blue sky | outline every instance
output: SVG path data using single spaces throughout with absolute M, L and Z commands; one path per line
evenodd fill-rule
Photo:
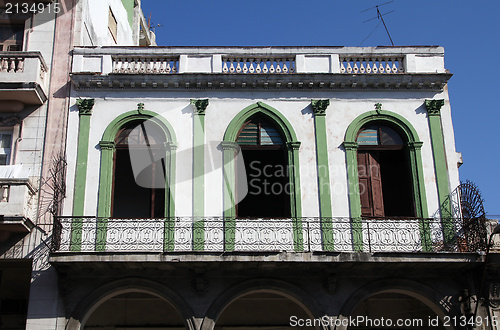
M 395 10 L 384 18 L 395 45 L 437 45 L 445 47 L 445 67 L 454 74 L 449 83 L 449 88 L 457 151 L 462 152 L 464 163 L 460 169 L 460 180 L 470 180 L 477 184 L 483 195 L 487 214 L 500 218 L 500 147 L 497 129 L 500 122 L 499 102 L 496 98 L 500 93 L 500 88 L 496 82 L 500 73 L 500 61 L 496 57 L 500 52 L 500 1 L 432 0 L 397 0 L 379 8 L 382 13 Z M 298 1 L 262 0 L 246 1 L 230 0 L 142 0 L 142 7 L 147 18 L 151 14 L 152 25 L 163 25 L 156 28 L 158 46 L 368 46 L 391 45 L 382 24 L 375 29 L 379 21 L 362 22 L 376 16 L 376 10 L 361 11 L 389 0 L 359 0 L 355 1 L 323 0 Z M 362 42 L 371 33 L 370 37 Z

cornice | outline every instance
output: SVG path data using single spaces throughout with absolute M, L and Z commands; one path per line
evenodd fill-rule
M 86 74 L 72 74 L 71 79 L 74 87 L 78 90 L 114 90 L 119 91 L 140 90 L 145 91 L 164 90 L 222 90 L 226 91 L 237 90 L 332 90 L 393 90 L 442 91 L 452 74 L 447 73 L 425 74 L 243 74 L 239 75 L 219 74 L 123 74 L 98 75 Z

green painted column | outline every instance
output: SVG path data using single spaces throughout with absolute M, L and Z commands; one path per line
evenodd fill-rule
M 87 169 L 88 153 L 89 139 L 90 123 L 93 107 L 95 103 L 95 99 L 78 99 L 76 102 L 79 112 L 79 126 L 77 152 L 77 161 L 75 175 L 75 182 L 73 206 L 73 216 L 71 234 L 71 251 L 80 251 L 81 247 L 83 220 L 84 213 L 85 193 Z
M 326 110 L 330 103 L 330 100 L 327 99 L 323 100 L 311 100 L 314 116 L 316 147 L 317 172 L 318 178 L 318 190 L 320 207 L 320 211 L 322 234 L 322 239 L 323 249 L 327 251 L 333 251 L 334 249 L 332 216 L 331 193 L 329 169 L 326 121 Z
M 99 188 L 98 216 L 96 234 L 96 251 L 104 251 L 106 246 L 107 224 L 108 219 L 111 215 L 112 186 L 111 184 L 113 177 L 113 169 L 112 165 L 113 161 L 113 157 L 116 146 L 114 142 L 104 141 L 100 141 L 99 144 L 101 151 L 100 181 Z
M 224 191 L 223 201 L 224 213 L 224 247 L 225 251 L 234 251 L 235 245 L 235 219 L 236 215 L 235 202 L 236 187 L 235 180 L 235 157 L 239 149 L 238 144 L 235 142 L 224 141 L 220 143 L 223 150 L 223 169 Z
M 451 208 L 448 174 L 448 170 L 447 166 L 443 132 L 440 112 L 442 107 L 445 103 L 443 99 L 438 100 L 426 100 L 425 105 L 428 113 L 429 127 L 431 138 L 432 147 L 436 179 L 441 216 L 443 225 L 443 229 L 445 241 L 448 241 L 452 239 L 454 235 L 453 225 L 452 221 L 453 216 Z
M 298 141 L 286 142 L 286 144 L 288 151 L 288 163 L 290 183 L 291 187 L 290 191 L 291 213 L 293 223 L 294 249 L 297 252 L 302 252 L 304 249 L 303 232 L 302 215 L 301 198 L 300 179 L 299 156 L 299 151 L 301 143 Z
M 357 152 L 358 146 L 357 142 L 344 142 L 343 146 L 346 152 L 347 169 L 349 190 L 349 194 L 351 222 L 353 234 L 353 247 L 356 252 L 362 252 L 363 248 L 363 240 L 361 210 L 361 204 L 359 192 L 359 181 L 357 163 Z
M 204 209 L 205 205 L 204 200 L 205 186 L 204 181 L 205 167 L 204 169 L 205 153 L 205 112 L 209 103 L 209 99 L 202 99 L 198 100 L 191 100 L 191 104 L 194 105 L 193 128 L 193 218 L 193 249 L 196 251 L 203 251 L 205 242 L 204 217 Z
M 166 151 L 166 157 L 165 162 L 167 166 L 165 194 L 165 214 L 164 237 L 164 251 L 172 252 L 175 248 L 175 197 L 174 193 L 176 166 L 176 156 L 177 144 L 171 141 L 163 143 Z
M 432 248 L 431 231 L 428 216 L 428 208 L 425 193 L 425 184 L 423 180 L 423 167 L 421 155 L 421 149 L 424 143 L 419 141 L 417 142 L 413 141 L 408 143 L 407 146 L 409 150 L 410 163 L 412 170 L 413 193 L 415 202 L 415 206 L 416 216 L 420 218 L 419 227 L 422 244 L 422 248 L 424 252 L 431 252 Z

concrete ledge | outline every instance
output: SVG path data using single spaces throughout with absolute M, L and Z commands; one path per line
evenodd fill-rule
M 241 262 L 294 262 L 327 263 L 439 263 L 480 263 L 484 262 L 484 256 L 474 253 L 360 253 L 332 252 L 328 253 L 320 252 L 307 253 L 285 252 L 230 252 L 222 253 L 200 252 L 178 253 L 80 253 L 66 252 L 62 253 L 52 253 L 49 258 L 49 262 L 53 264 L 84 263 L 188 263 Z

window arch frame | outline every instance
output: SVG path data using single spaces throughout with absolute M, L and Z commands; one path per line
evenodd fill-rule
M 119 131 L 134 122 L 141 121 L 151 121 L 157 125 L 165 135 L 166 153 L 165 157 L 167 168 L 165 176 L 167 179 L 165 183 L 165 212 L 164 216 L 169 224 L 173 222 L 168 220 L 175 217 L 175 205 L 174 201 L 175 193 L 171 183 L 175 183 L 176 155 L 176 138 L 174 129 L 166 119 L 160 115 L 154 112 L 142 109 L 140 109 L 121 114 L 117 117 L 107 126 L 99 143 L 101 155 L 97 211 L 98 221 L 99 221 L 96 240 L 96 251 L 102 251 L 105 249 L 107 228 L 107 218 L 111 217 L 112 188 L 113 172 L 113 158 L 116 148 L 115 139 Z M 165 238 L 165 245 L 167 249 L 173 248 L 173 232 L 172 228 L 166 223 Z
M 423 218 L 428 218 L 428 211 L 424 180 L 422 159 L 421 154 L 421 148 L 423 144 L 420 140 L 416 131 L 409 121 L 400 115 L 386 110 L 379 111 L 372 111 L 364 113 L 353 120 L 346 131 L 343 146 L 346 152 L 346 161 L 348 178 L 349 194 L 349 199 L 351 218 L 361 218 L 361 207 L 359 189 L 357 162 L 357 151 L 359 146 L 356 141 L 358 133 L 361 129 L 371 123 L 375 123 L 397 128 L 401 136 L 406 143 L 409 153 L 413 193 L 415 201 L 415 211 L 416 217 Z
M 223 152 L 223 187 L 224 191 L 223 196 L 223 215 L 226 222 L 225 231 L 225 244 L 227 250 L 234 250 L 234 230 L 236 215 L 234 196 L 235 190 L 235 170 L 234 157 L 237 151 L 238 144 L 236 141 L 239 133 L 244 124 L 254 116 L 261 116 L 274 124 L 281 132 L 283 136 L 288 159 L 289 177 L 291 188 L 290 199 L 291 217 L 293 222 L 294 242 L 294 247 L 296 251 L 303 251 L 302 215 L 300 181 L 299 154 L 300 143 L 291 124 L 279 111 L 261 101 L 248 106 L 239 112 L 231 121 L 227 127 L 221 145 Z

